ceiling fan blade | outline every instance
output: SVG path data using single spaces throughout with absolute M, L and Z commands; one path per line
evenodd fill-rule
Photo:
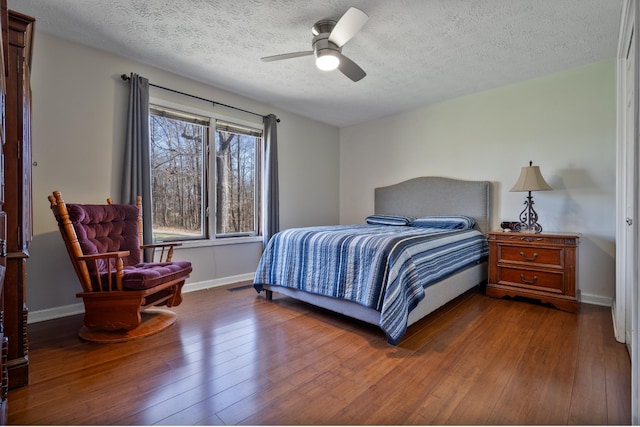
M 347 57 L 341 54 L 340 58 L 340 62 L 338 68 L 342 73 L 353 81 L 356 82 L 360 80 L 366 76 L 366 72 L 361 68 L 357 64 Z
M 267 62 L 287 59 L 299 57 L 304 56 L 313 55 L 314 51 L 301 51 L 299 52 L 295 52 L 264 57 L 260 58 L 263 62 Z
M 368 19 L 368 15 L 362 11 L 352 6 L 338 21 L 329 36 L 328 40 L 340 47 L 341 47 L 355 35 L 362 27 Z

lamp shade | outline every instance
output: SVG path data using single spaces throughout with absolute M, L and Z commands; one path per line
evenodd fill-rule
M 529 167 L 521 167 L 521 173 L 517 182 L 510 191 L 515 192 L 540 191 L 547 191 L 552 189 L 544 179 L 538 166 L 533 166 L 531 161 Z

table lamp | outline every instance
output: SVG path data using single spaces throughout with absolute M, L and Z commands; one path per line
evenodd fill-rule
M 538 222 L 538 215 L 533 208 L 533 201 L 531 191 L 547 191 L 552 189 L 547 183 L 542 176 L 538 166 L 532 166 L 531 160 L 529 166 L 521 168 L 521 172 L 518 180 L 510 191 L 515 192 L 528 192 L 528 195 L 524 203 L 525 207 L 519 217 L 520 222 L 516 227 L 517 231 L 532 233 L 538 233 L 542 232 L 542 227 Z

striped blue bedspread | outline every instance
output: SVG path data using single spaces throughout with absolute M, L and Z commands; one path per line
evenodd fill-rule
M 259 262 L 254 281 L 254 287 L 258 292 L 262 292 L 262 284 L 295 288 L 307 292 L 352 301 L 381 312 L 380 328 L 386 333 L 388 341 L 395 345 L 406 331 L 409 312 L 424 298 L 424 288 L 468 266 L 485 260 L 489 254 L 485 236 L 480 231 L 472 229 L 456 230 L 399 226 L 357 224 L 353 225 L 325 226 L 290 229 L 278 233 L 271 238 Z

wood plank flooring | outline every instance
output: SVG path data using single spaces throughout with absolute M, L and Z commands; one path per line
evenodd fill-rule
M 489 299 L 476 288 L 409 328 L 397 348 L 388 345 L 380 329 L 277 295 L 270 303 L 250 287 L 229 291 L 243 283 L 185 294 L 183 304 L 176 308 L 178 322 L 159 334 L 126 343 L 98 344 L 81 341 L 76 335 L 83 322 L 80 315 L 29 325 L 30 385 L 9 392 L 9 425 L 95 425 L 344 424 L 630 424 L 630 364 L 625 346 L 614 341 L 610 308 L 583 304 L 577 316 L 532 302 Z

